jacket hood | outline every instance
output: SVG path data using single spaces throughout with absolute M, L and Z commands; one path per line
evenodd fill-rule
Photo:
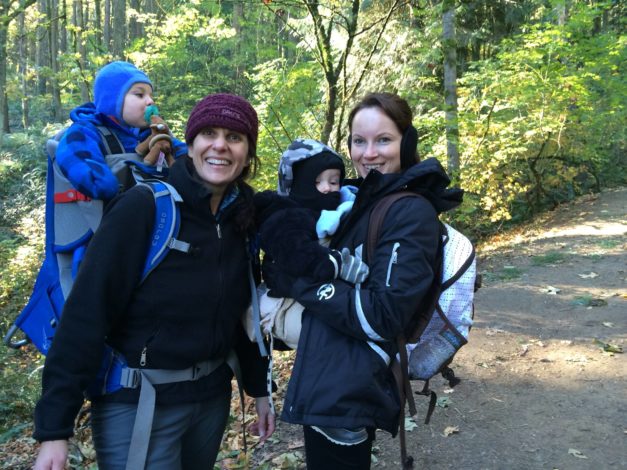
M 101 125 L 101 118 L 97 116 L 97 112 L 94 103 L 90 102 L 89 103 L 85 103 L 77 107 L 70 111 L 70 117 L 73 122 L 86 121 L 90 122 L 96 125 Z
M 435 158 L 428 158 L 401 173 L 387 174 L 382 174 L 374 170 L 369 173 L 359 184 L 358 201 L 367 198 L 366 200 L 378 199 L 390 193 L 405 190 L 412 191 L 422 195 L 432 203 L 438 214 L 452 209 L 460 205 L 463 199 L 463 190 L 459 188 L 448 188 L 450 179 L 439 161 Z
M 94 83 L 94 102 L 96 111 L 105 115 L 112 117 L 120 122 L 124 122 L 122 118 L 122 113 L 125 96 L 132 86 L 137 83 L 146 83 L 152 87 L 152 84 L 147 75 L 132 64 L 121 61 L 114 61 L 101 68 L 97 74 Z
M 118 137 L 122 142 L 126 150 L 134 153 L 134 149 L 137 144 L 137 139 L 142 139 L 148 136 L 150 129 L 146 129 L 142 130 L 138 128 L 134 128 L 127 125 L 122 122 L 118 122 L 106 115 L 98 112 L 93 102 L 89 102 L 81 105 L 70 111 L 70 118 L 75 123 L 79 122 L 82 123 L 88 122 L 95 126 L 105 126 L 116 130 Z
M 322 153 L 328 153 L 337 157 L 343 167 L 343 159 L 336 151 L 319 141 L 311 139 L 295 139 L 288 147 L 286 151 L 282 154 L 278 171 L 278 183 L 277 194 L 284 196 L 289 195 L 294 180 L 293 165 L 297 162 L 307 159 Z

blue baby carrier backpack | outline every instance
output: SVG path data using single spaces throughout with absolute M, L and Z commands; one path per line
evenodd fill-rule
M 47 168 L 45 220 L 46 229 L 45 240 L 45 257 L 37 278 L 29 301 L 4 337 L 4 344 L 16 349 L 31 342 L 44 356 L 48 352 L 66 300 L 89 242 L 100 222 L 103 214 L 103 202 L 86 196 L 77 190 L 62 172 L 56 160 L 56 150 L 66 128 L 47 141 L 46 147 L 48 163 Z M 142 282 L 165 257 L 171 248 L 189 252 L 189 245 L 176 239 L 180 224 L 178 203 L 183 200 L 174 188 L 162 180 L 167 170 L 142 164 L 139 154 L 126 152 L 115 134 L 106 126 L 98 126 L 105 152 L 106 163 L 119 181 L 121 192 L 137 184 L 145 185 L 153 192 L 156 208 L 152 237 L 142 276 Z M 26 337 L 18 340 L 13 339 L 20 329 Z

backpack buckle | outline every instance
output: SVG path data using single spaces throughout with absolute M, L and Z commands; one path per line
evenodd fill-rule
M 68 203 L 80 201 L 90 201 L 92 199 L 75 189 L 69 189 L 64 192 L 59 192 L 54 194 L 54 203 Z

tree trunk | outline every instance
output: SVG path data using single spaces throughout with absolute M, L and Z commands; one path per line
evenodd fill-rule
M 142 24 L 138 20 L 138 16 L 137 16 L 140 12 L 140 0 L 130 0 L 130 8 L 134 11 L 132 15 L 129 19 L 129 23 L 128 27 L 129 31 L 129 39 L 132 43 L 132 41 L 141 37 L 143 33 L 142 28 Z
M 83 12 L 83 0 L 73 0 L 73 24 L 75 28 L 74 39 L 74 50 L 81 76 L 80 87 L 82 103 L 90 101 L 90 96 L 89 83 L 86 78 L 87 72 L 86 73 L 87 54 L 84 33 L 86 30 L 86 24 Z
M 30 125 L 29 106 L 30 108 L 29 97 L 30 90 L 28 85 L 27 74 L 28 44 L 27 37 L 25 33 L 25 14 L 22 12 L 18 17 L 18 72 L 20 77 L 21 99 L 21 119 L 23 128 L 27 130 Z
M 101 50 L 103 40 L 102 39 L 102 33 L 103 29 L 102 24 L 102 5 L 101 0 L 94 0 L 94 8 L 92 17 L 93 21 L 91 22 L 94 33 L 94 43 L 97 49 Z
M 444 0 L 442 4 L 443 12 L 443 32 L 444 82 L 445 104 L 446 138 L 447 142 L 448 172 L 453 175 L 459 173 L 459 149 L 458 151 L 459 137 L 457 107 L 456 78 L 457 80 L 456 57 L 455 12 L 455 4 L 454 0 Z
M 67 4 L 67 0 L 60 0 L 59 11 L 60 20 L 59 27 L 59 53 L 65 53 L 68 51 L 67 36 L 67 28 L 66 28 L 68 20 Z
M 127 31 L 126 26 L 126 0 L 112 0 L 112 36 L 112 54 L 114 58 L 124 60 L 124 51 L 126 44 Z
M 111 45 L 111 0 L 104 0 L 104 10 L 103 33 L 103 52 L 109 52 Z
M 38 0 L 38 11 L 44 16 L 39 19 L 39 23 L 37 29 L 37 55 L 36 60 L 37 82 L 37 95 L 45 95 L 47 91 L 47 86 L 48 82 L 45 74 L 41 75 L 40 71 L 44 70 L 49 64 L 49 58 L 48 31 L 46 25 L 49 20 L 47 3 L 48 5 L 48 0 Z
M 5 134 L 10 133 L 10 129 L 8 115 L 8 104 L 6 92 L 7 66 L 7 50 L 8 26 L 3 19 L 0 23 L 0 144 L 4 135 Z
M 7 76 L 7 53 L 8 31 L 11 21 L 17 17 L 29 7 L 37 0 L 24 0 L 18 4 L 13 0 L 0 0 L 0 34 L 0 144 L 2 141 L 5 133 L 10 133 L 8 99 L 6 94 Z
M 50 82 L 51 86 L 52 104 L 53 119 L 58 123 L 64 119 L 61 101 L 59 82 L 58 43 L 59 45 L 58 10 L 58 0 L 51 0 L 49 4 L 49 16 L 50 20 L 49 39 L 49 45 L 50 67 L 52 73 Z
M 566 0 L 565 0 L 561 3 L 557 4 L 555 8 L 557 13 L 557 23 L 559 26 L 563 26 L 566 24 L 568 17 L 568 6 Z

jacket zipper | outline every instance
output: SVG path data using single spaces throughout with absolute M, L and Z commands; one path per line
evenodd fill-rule
M 147 355 L 148 347 L 150 344 L 158 334 L 160 332 L 160 328 L 157 328 L 145 343 L 140 355 L 140 359 L 139 363 L 141 367 L 142 367 L 146 366 L 147 362 Z
M 390 279 L 393 265 L 397 264 L 398 260 L 398 249 L 400 248 L 400 244 L 401 243 L 397 242 L 393 245 L 392 253 L 389 261 L 386 279 L 386 287 L 390 287 Z
M 218 286 L 219 284 L 219 292 L 224 292 L 223 285 L 223 279 L 222 272 L 223 270 L 221 265 L 222 257 L 222 233 L 220 223 L 216 221 L 216 229 L 218 238 L 218 242 L 217 260 L 219 281 Z M 219 299 L 217 307 L 219 311 L 220 305 L 220 300 Z M 219 296 L 220 298 L 223 296 Z

